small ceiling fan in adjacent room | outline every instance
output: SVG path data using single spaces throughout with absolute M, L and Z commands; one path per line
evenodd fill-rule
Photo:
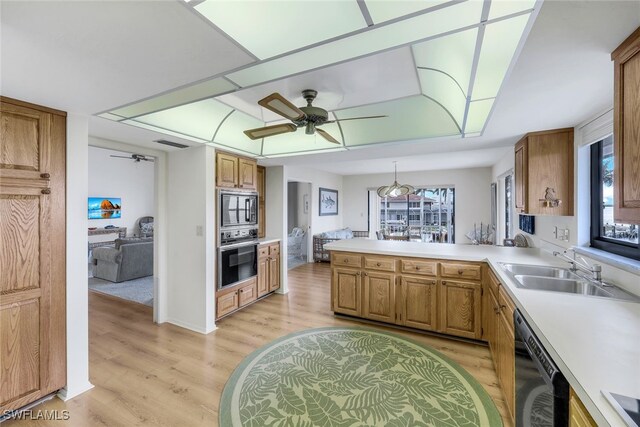
M 137 163 L 141 161 L 150 162 L 154 162 L 154 158 L 152 157 L 148 157 L 144 155 L 138 154 L 131 154 L 130 156 L 126 156 L 112 155 L 110 157 L 118 158 L 122 158 L 126 159 L 133 160 Z
M 310 89 L 302 90 L 302 96 L 307 102 L 307 106 L 297 107 L 277 92 L 270 95 L 258 101 L 259 105 L 276 113 L 290 120 L 293 123 L 285 123 L 247 130 L 243 131 L 250 139 L 255 140 L 290 132 L 294 132 L 299 128 L 305 127 L 305 134 L 312 135 L 316 132 L 326 140 L 333 143 L 340 144 L 340 142 L 324 130 L 318 127 L 326 124 L 351 120 L 370 119 L 388 117 L 384 115 L 350 118 L 334 120 L 328 120 L 329 118 L 327 110 L 311 105 L 317 95 L 317 91 Z

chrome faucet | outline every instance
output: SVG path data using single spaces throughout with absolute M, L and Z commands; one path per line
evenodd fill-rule
M 575 273 L 579 270 L 591 276 L 591 279 L 598 282 L 604 286 L 613 286 L 603 282 L 601 274 L 602 268 L 600 264 L 591 264 L 585 260 L 582 256 L 578 255 L 572 250 L 570 250 L 573 254 L 573 258 L 566 254 L 569 250 L 562 251 L 564 252 L 554 251 L 552 255 L 557 256 L 567 259 L 571 266 L 569 270 Z M 580 257 L 581 262 L 576 261 L 576 257 Z

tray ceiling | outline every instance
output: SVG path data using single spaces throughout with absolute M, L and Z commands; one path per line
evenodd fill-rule
M 462 138 L 482 135 L 502 86 L 515 61 L 541 5 L 533 0 L 498 1 L 387 1 L 373 0 L 281 2 L 226 1 L 207 0 L 185 5 L 203 16 L 255 58 L 254 63 L 214 76 L 207 80 L 102 113 L 100 117 L 259 157 L 273 157 L 353 148 L 399 141 L 448 136 Z M 327 124 L 322 127 L 340 142 L 339 147 L 315 135 L 305 135 L 303 130 L 255 141 L 245 136 L 244 130 L 282 122 L 280 118 L 257 105 L 258 100 L 277 90 L 297 105 L 305 105 L 299 91 L 309 88 L 320 91 L 314 105 L 330 110 L 330 120 L 382 114 L 387 118 Z

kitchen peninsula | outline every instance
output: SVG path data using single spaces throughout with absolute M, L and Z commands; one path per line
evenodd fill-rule
M 607 391 L 632 396 L 640 395 L 640 346 L 640 304 L 613 299 L 518 288 L 499 263 L 525 264 L 566 267 L 566 263 L 538 249 L 507 248 L 503 247 L 350 239 L 325 245 L 332 255 L 332 310 L 338 313 L 417 328 L 407 317 L 407 307 L 400 304 L 413 283 L 432 287 L 431 298 L 411 294 L 413 304 L 427 303 L 423 310 L 431 312 L 430 321 L 423 321 L 420 329 L 487 341 L 491 344 L 495 330 L 487 322 L 493 307 L 486 297 L 494 294 L 493 288 L 500 288 L 498 311 L 520 311 L 597 425 L 623 426 L 622 419 L 601 393 Z M 452 308 L 467 305 L 466 309 L 457 311 L 471 328 L 460 332 L 460 322 L 446 312 Z M 512 382 L 500 382 L 508 402 L 513 397 L 514 390 L 508 387 Z M 385 280 L 388 284 L 388 293 L 383 292 Z M 449 296 L 456 302 L 446 303 Z M 387 313 L 379 309 L 384 306 L 388 308 Z M 375 299 L 379 307 L 369 302 Z

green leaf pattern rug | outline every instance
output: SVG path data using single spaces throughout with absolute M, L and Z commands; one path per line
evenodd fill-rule
M 396 335 L 367 328 L 333 327 L 307 330 L 286 336 L 259 349 L 244 359 L 227 382 L 220 403 L 220 426 L 284 427 L 341 426 L 347 427 L 366 426 L 417 427 L 427 426 L 466 427 L 502 426 L 501 418 L 491 399 L 479 383 L 458 365 L 431 348 Z

